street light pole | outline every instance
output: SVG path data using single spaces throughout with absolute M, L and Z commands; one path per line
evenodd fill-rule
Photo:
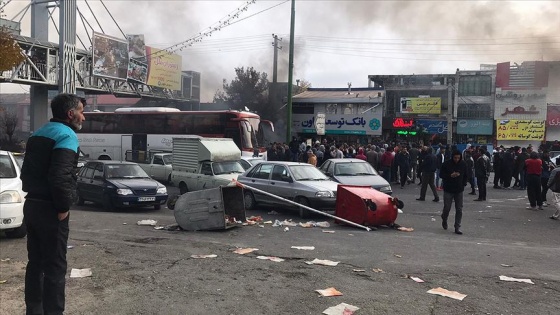
M 292 119 L 292 92 L 293 74 L 294 52 L 295 15 L 295 0 L 291 0 L 291 21 L 290 32 L 289 55 L 289 63 L 288 86 L 287 109 L 287 113 L 286 128 L 287 126 L 286 142 L 289 143 L 291 139 Z

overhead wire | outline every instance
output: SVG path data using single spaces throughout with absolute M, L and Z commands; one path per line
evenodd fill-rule
M 91 8 L 87 0 L 84 0 L 91 13 L 98 25 L 101 30 L 101 31 L 104 35 L 105 33 L 102 27 L 95 14 Z
M 113 21 L 116 25 L 117 27 L 120 31 L 122 35 L 126 38 L 126 35 L 122 30 L 119 25 L 116 21 L 113 16 L 104 3 L 103 0 L 100 0 L 101 3 L 106 10 Z

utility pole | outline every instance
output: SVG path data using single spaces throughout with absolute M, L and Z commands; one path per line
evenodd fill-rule
M 274 52 L 273 69 L 273 83 L 277 83 L 277 70 L 278 54 L 278 50 L 282 50 L 282 46 L 279 47 L 278 45 L 278 41 L 282 41 L 282 39 L 280 38 L 278 38 L 278 36 L 274 34 L 272 34 L 274 41 L 272 44 L 274 48 Z
M 289 57 L 289 64 L 288 87 L 287 114 L 287 120 L 286 122 L 287 130 L 286 140 L 288 144 L 291 140 L 292 118 L 292 96 L 293 70 L 294 50 L 295 16 L 295 0 L 291 0 L 291 17 L 290 34 Z
M 76 55 L 76 22 L 77 0 L 61 0 L 59 3 L 59 23 L 60 27 L 59 42 L 59 66 L 58 87 L 59 93 L 76 93 L 76 75 L 75 71 Z
M 453 92 L 454 88 L 454 84 L 456 84 L 456 82 L 452 83 L 448 81 L 448 92 L 447 113 L 447 129 L 448 127 L 447 134 L 447 144 L 450 145 L 454 142 L 452 142 L 453 124 L 453 107 L 454 101 L 452 96 L 455 94 Z

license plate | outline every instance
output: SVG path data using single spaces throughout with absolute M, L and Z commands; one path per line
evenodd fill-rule
M 155 201 L 155 197 L 139 197 L 138 200 L 140 202 L 151 201 Z

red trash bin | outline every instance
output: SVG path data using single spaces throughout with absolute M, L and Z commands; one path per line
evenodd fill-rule
M 396 198 L 380 192 L 374 189 L 370 186 L 361 186 L 339 185 L 337 189 L 337 195 L 335 215 L 339 217 L 355 223 L 367 226 L 392 225 L 396 220 L 398 213 L 398 207 L 403 207 L 403 203 Z M 339 221 L 334 221 L 337 223 L 343 223 Z

